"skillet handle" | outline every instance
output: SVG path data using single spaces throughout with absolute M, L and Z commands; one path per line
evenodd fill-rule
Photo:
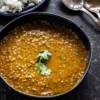
M 96 25 L 96 26 L 100 28 L 100 20 L 98 19 L 90 12 L 85 8 L 83 7 L 81 10 L 87 14 L 94 22 Z

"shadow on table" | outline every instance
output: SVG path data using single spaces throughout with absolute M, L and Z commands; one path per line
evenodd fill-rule
M 76 16 L 74 15 L 82 14 L 78 11 L 74 11 L 69 9 L 60 1 L 59 4 L 60 10 L 66 14 L 67 15 Z

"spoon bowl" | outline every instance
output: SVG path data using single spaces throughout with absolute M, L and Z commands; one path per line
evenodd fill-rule
M 82 2 L 79 0 L 62 0 L 62 1 L 66 7 L 67 7 L 72 10 L 77 11 L 78 11 L 83 8 Z

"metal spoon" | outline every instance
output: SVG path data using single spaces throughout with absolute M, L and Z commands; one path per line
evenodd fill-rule
M 93 21 L 94 21 L 96 25 L 100 27 L 100 21 L 90 12 L 84 7 L 84 0 L 62 0 L 62 1 L 66 7 L 72 10 L 77 11 L 81 11 L 85 12 L 88 16 L 90 16 Z
M 100 0 L 85 0 L 85 7 L 92 12 L 96 14 L 97 14 L 97 15 L 100 20 Z

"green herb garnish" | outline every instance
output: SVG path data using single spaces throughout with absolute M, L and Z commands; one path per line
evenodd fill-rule
M 47 59 L 48 61 L 50 56 L 51 58 L 52 54 L 46 50 L 41 52 L 38 54 L 38 59 L 36 63 L 36 66 L 40 73 L 43 75 L 47 76 L 51 74 L 51 69 L 48 68 L 48 66 L 46 66 Z

